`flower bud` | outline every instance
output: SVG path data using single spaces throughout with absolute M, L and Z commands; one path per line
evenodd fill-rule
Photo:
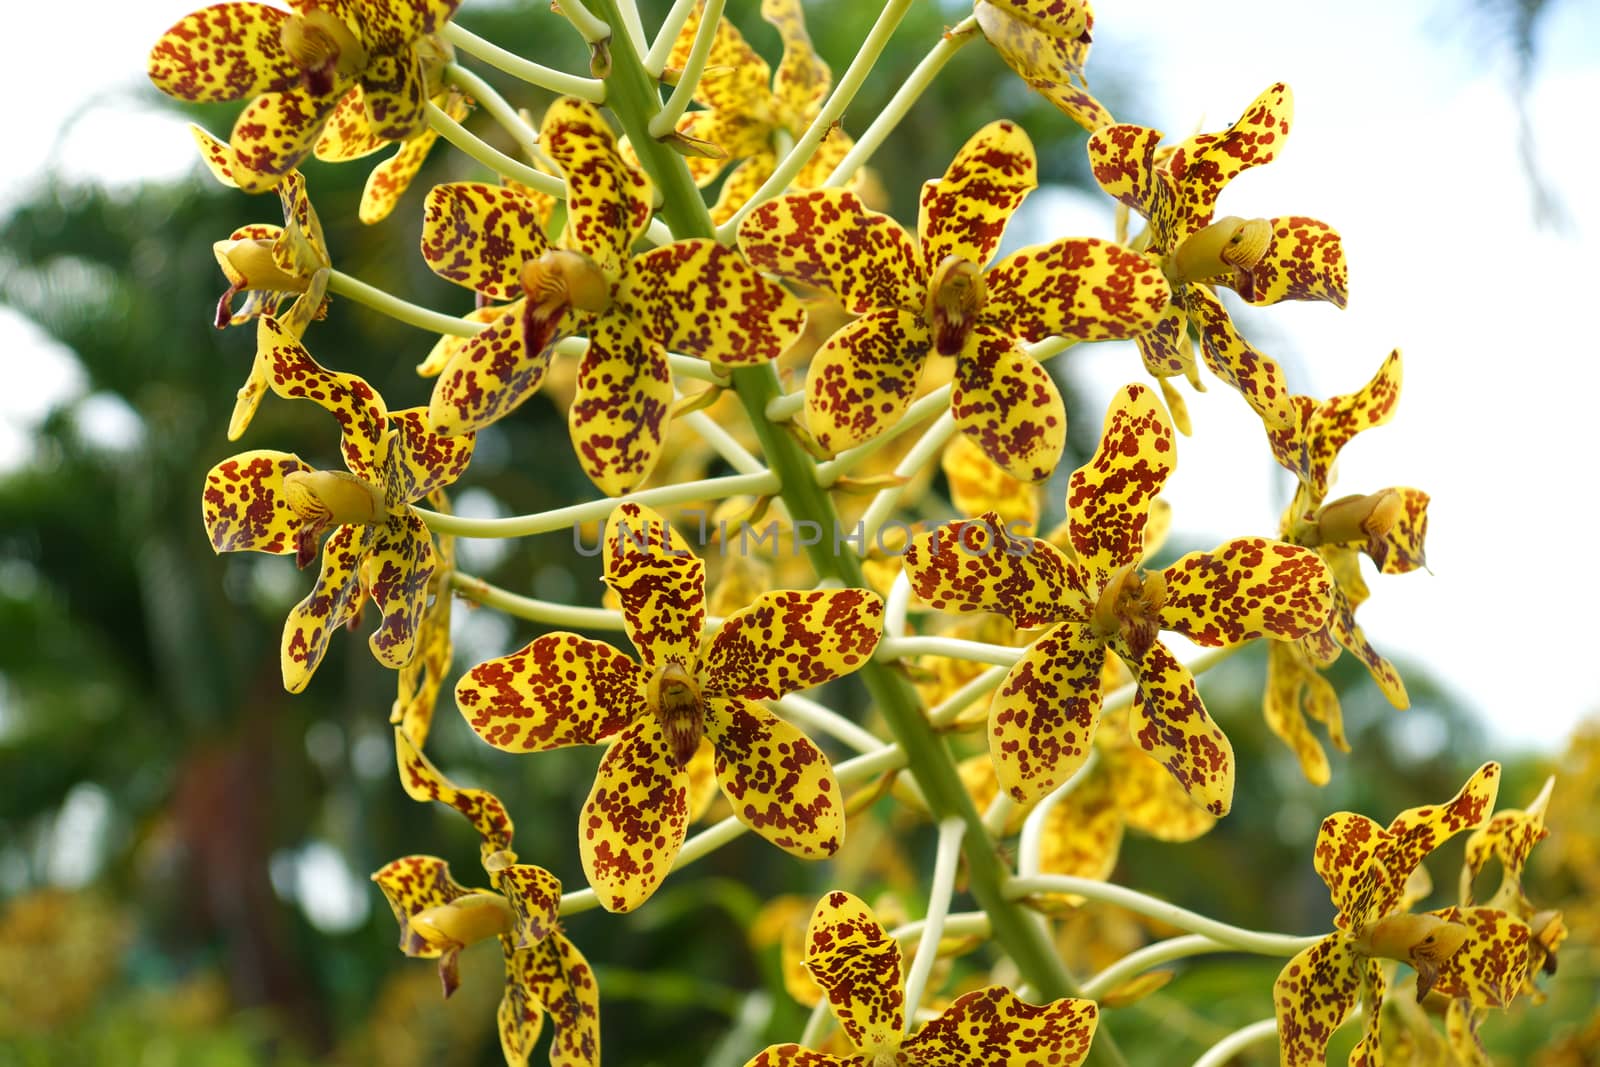
M 505 898 L 499 895 L 485 892 L 473 892 L 458 898 L 447 904 L 424 909 L 411 916 L 409 922 L 411 929 L 428 944 L 436 947 L 465 946 L 510 931 L 513 924 L 512 910 Z
M 1273 232 L 1271 222 L 1266 219 L 1245 220 L 1230 216 L 1217 220 L 1188 237 L 1170 258 L 1167 274 L 1174 283 L 1196 282 L 1236 271 L 1247 271 L 1253 268 L 1265 255 L 1272 242 Z

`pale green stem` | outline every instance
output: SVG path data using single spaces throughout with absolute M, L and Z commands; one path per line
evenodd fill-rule
M 905 767 L 906 756 L 899 746 L 891 744 L 835 765 L 834 772 L 841 790 L 882 773 Z M 749 828 L 734 816 L 730 816 L 686 840 L 673 862 L 671 870 L 675 871 L 713 852 L 746 833 Z M 566 916 L 592 910 L 600 905 L 592 888 L 563 894 L 560 914 Z
M 674 374 L 725 387 L 730 384 L 730 379 L 719 371 L 707 361 L 696 357 L 677 354 L 669 354 L 668 359 Z
M 935 863 L 924 927 L 906 982 L 904 1009 L 905 1030 L 909 1033 L 913 1027 L 916 1010 L 923 998 L 935 959 L 951 900 L 966 824 L 961 816 L 949 816 L 939 823 Z
M 935 727 L 945 726 L 955 719 L 968 707 L 985 694 L 998 687 L 1009 673 L 1010 667 L 997 666 L 977 676 L 928 711 L 927 716 L 930 723 Z
M 990 924 L 987 914 L 981 911 L 959 913 L 947 916 L 944 921 L 942 937 L 988 936 Z M 889 936 L 902 943 L 921 937 L 926 926 L 926 920 L 917 920 L 888 931 Z
M 725 0 L 706 0 L 705 8 L 682 73 L 664 105 L 649 121 L 648 130 L 653 137 L 661 139 L 674 132 L 679 119 L 686 111 L 693 98 L 706 65 L 718 25 L 721 19 Z
M 682 29 L 695 9 L 698 0 L 677 0 L 659 28 L 647 54 L 642 61 L 647 72 L 653 77 L 659 78 L 663 71 Z
M 606 609 L 565 605 L 518 595 L 493 585 L 478 577 L 460 572 L 451 574 L 451 586 L 468 600 L 518 618 L 558 627 L 608 631 L 623 631 L 625 627 L 621 612 Z
M 1321 939 L 1317 937 L 1302 937 L 1247 930 L 1218 921 L 1131 889 L 1091 879 L 1062 875 L 1036 875 L 1012 879 L 1006 888 L 1006 896 L 1011 899 L 1022 899 L 1032 895 L 1053 894 L 1075 894 L 1098 902 L 1116 905 L 1190 932 L 1206 936 L 1238 950 L 1264 955 L 1293 956 Z
M 538 132 L 491 86 L 469 70 L 456 64 L 451 64 L 445 68 L 445 77 L 464 92 L 478 101 L 517 144 L 529 158 L 536 158 L 540 153 Z
M 776 702 L 778 710 L 789 720 L 811 732 L 821 732 L 830 735 L 861 754 L 874 752 L 883 747 L 884 741 L 838 713 L 815 701 L 797 694 L 787 694 Z
M 643 54 L 648 46 L 639 9 L 636 0 L 620 0 L 617 6 L 619 16 L 623 24 L 635 53 Z
M 454 317 L 413 304 L 338 270 L 330 270 L 328 292 L 352 299 L 399 321 L 432 333 L 461 337 L 473 337 L 487 325 Z
M 495 173 L 515 180 L 536 190 L 564 199 L 566 195 L 565 182 L 506 155 L 480 139 L 430 101 L 427 105 L 428 122 L 441 136 L 468 156 Z
M 909 406 L 902 418 L 878 436 L 840 454 L 833 459 L 817 466 L 818 483 L 826 487 L 834 484 L 841 477 L 892 442 L 941 412 L 948 410 L 953 387 L 945 385 L 920 398 Z
M 1190 934 L 1155 942 L 1125 956 L 1085 982 L 1083 988 L 1084 996 L 1098 998 L 1110 993 L 1147 970 L 1165 963 L 1202 954 L 1236 952 L 1236 949 L 1205 936 Z
M 605 83 L 597 79 L 580 77 L 529 61 L 469 31 L 455 22 L 448 22 L 442 32 L 444 38 L 461 51 L 522 81 L 558 94 L 575 96 L 594 103 L 603 103 L 605 99 Z M 487 105 L 487 98 L 468 88 L 468 93 Z
M 880 641 L 874 658 L 887 661 L 919 655 L 931 655 L 1006 666 L 1014 664 L 1026 649 L 992 645 L 982 642 L 935 636 L 913 636 L 898 638 L 885 638 Z
M 804 391 L 798 391 L 793 393 L 784 394 L 773 399 L 767 406 L 765 410 L 766 416 L 770 422 L 779 423 L 790 420 L 804 408 Z
M 1093 772 L 1099 761 L 1098 750 L 1091 746 L 1089 754 L 1082 765 L 1064 782 L 1038 803 L 1025 819 L 1019 841 L 1018 862 L 1018 873 L 1023 876 L 1037 874 L 1040 867 L 1044 827 L 1050 810 L 1071 795 Z
M 824 995 L 814 1007 L 800 1036 L 799 1043 L 803 1048 L 814 1049 L 820 1046 L 826 1034 L 832 1017 L 829 999 Z
M 473 538 L 505 538 L 522 537 L 571 527 L 577 524 L 603 519 L 619 504 L 630 501 L 654 507 L 743 495 L 767 495 L 777 491 L 780 479 L 770 471 L 757 474 L 742 474 L 660 487 L 529 515 L 476 519 L 439 513 L 412 506 L 412 510 L 435 532 Z
M 894 473 L 899 478 L 908 480 L 943 450 L 958 429 L 954 415 L 947 409 L 929 428 L 895 468 Z M 862 523 L 865 535 L 861 541 L 863 556 L 875 544 L 881 530 L 892 514 L 904 490 L 904 483 L 885 488 L 876 494 L 863 516 Z
M 894 31 L 914 0 L 888 0 L 857 54 L 812 123 L 797 140 L 795 146 L 779 163 L 772 174 L 746 203 L 714 233 L 718 241 L 726 245 L 733 240 L 744 217 L 757 206 L 785 190 L 815 153 L 822 140 L 840 119 L 887 45 Z
M 893 581 L 885 605 L 884 637 L 899 639 L 905 635 L 909 602 L 911 594 L 910 579 L 903 567 Z
M 1237 1054 L 1258 1044 L 1262 1044 L 1277 1035 L 1276 1018 L 1267 1018 L 1248 1025 L 1234 1032 L 1215 1044 L 1194 1062 L 1193 1067 L 1223 1067 L 1231 1062 Z
M 758 474 L 766 471 L 762 462 L 741 445 L 720 425 L 704 411 L 697 411 L 677 417 L 674 421 L 683 423 L 696 433 L 723 457 L 740 474 Z
M 979 34 L 975 16 L 968 16 L 954 27 L 945 31 L 939 43 L 932 48 L 883 109 L 855 141 L 854 145 L 825 181 L 824 186 L 832 187 L 845 185 L 869 159 L 899 124 L 941 70 L 958 51 Z
M 1008 793 L 998 792 L 983 814 L 983 824 L 990 837 L 998 840 L 1003 837 L 1006 826 L 1017 806 Z
M 559 11 L 570 21 L 587 43 L 593 45 L 608 42 L 612 36 L 611 28 L 604 21 L 593 14 L 582 0 L 556 0 Z

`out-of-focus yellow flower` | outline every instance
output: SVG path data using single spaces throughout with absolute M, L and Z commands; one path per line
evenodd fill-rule
M 1088 0 L 977 0 L 974 14 L 983 34 L 1008 65 L 1033 88 L 1079 125 L 1092 132 L 1114 121 L 1108 110 L 1088 92 L 1084 78 L 1094 18 Z

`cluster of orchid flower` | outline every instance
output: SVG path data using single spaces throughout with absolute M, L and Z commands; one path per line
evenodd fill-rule
M 1552 968 L 1563 927 L 1521 892 L 1521 866 L 1542 831 L 1542 805 L 1493 814 L 1500 769 L 1486 764 L 1451 802 L 1404 812 L 1387 827 L 1346 812 L 1324 822 L 1313 856 L 1338 908 L 1335 933 L 1314 940 L 1241 931 L 1108 882 L 1125 827 L 1187 841 L 1229 813 L 1236 775 L 1228 738 L 1206 712 L 1194 675 L 1227 652 L 1264 638 L 1270 647 L 1263 711 L 1315 783 L 1330 770 L 1308 718 L 1344 749 L 1338 701 L 1322 672 L 1347 649 L 1401 709 L 1405 688 L 1353 619 L 1367 592 L 1359 557 L 1398 574 L 1422 565 L 1427 495 L 1406 487 L 1329 499 L 1333 460 L 1355 433 L 1389 420 L 1399 394 L 1398 352 L 1359 393 L 1322 400 L 1292 393 L 1280 366 L 1241 336 L 1217 293 L 1226 288 L 1249 304 L 1346 299 L 1340 236 L 1316 219 L 1215 217 L 1225 184 L 1277 155 L 1290 129 L 1290 90 L 1272 85 L 1229 128 L 1164 146 L 1162 132 L 1116 121 L 1083 85 L 1092 19 L 1086 0 L 978 0 L 854 142 L 835 126 L 910 3 L 891 0 L 839 84 L 808 38 L 799 0 L 762 0 L 784 48 L 775 72 L 723 16 L 721 0 L 678 0 L 651 44 L 631 0 L 557 0 L 554 11 L 589 42 L 592 78 L 523 61 L 451 23 L 458 0 L 305 0 L 289 10 L 231 1 L 186 16 L 151 51 L 149 73 L 163 90 L 189 101 L 249 100 L 226 143 L 194 131 L 213 175 L 247 192 L 279 191 L 285 223 L 243 227 L 215 247 L 228 283 L 217 325 L 256 323 L 256 352 L 228 433 L 239 439 L 265 393 L 315 402 L 335 417 L 345 470 L 317 470 L 290 453 L 253 449 L 219 462 L 206 477 L 203 522 L 216 550 L 287 554 L 321 571 L 283 630 L 283 682 L 302 691 L 340 628 L 356 624 L 369 598 L 380 616 L 370 649 L 400 679 L 393 719 L 401 783 L 412 797 L 456 807 L 480 833 L 487 890 L 462 887 L 440 859 L 407 855 L 372 876 L 392 904 L 406 955 L 437 958 L 448 995 L 463 947 L 498 937 L 507 968 L 498 1026 L 507 1063 L 525 1063 L 549 1014 L 552 1064 L 599 1063 L 599 989 L 559 918 L 595 906 L 622 913 L 644 905 L 671 871 L 750 829 L 802 860 L 834 856 L 854 816 L 899 772 L 939 829 L 938 863 L 910 972 L 902 977 L 900 943 L 855 895 L 835 890 L 815 906 L 801 960 L 840 1025 L 830 1040 L 820 1011 L 805 1044 L 768 1047 L 752 1064 L 1074 1064 L 1117 1057 L 1091 995 L 1116 993 L 1161 959 L 1237 950 L 1292 956 L 1273 989 L 1275 1015 L 1208 1052 L 1207 1063 L 1277 1033 L 1285 1066 L 1323 1062 L 1331 1034 L 1363 1008 L 1366 1028 L 1351 1063 L 1384 1057 L 1384 992 L 1398 960 L 1416 970 L 1416 999 L 1446 1004 L 1448 1054 L 1481 1064 L 1477 1026 Z M 1013 121 L 985 125 L 922 190 L 916 233 L 870 207 L 863 165 L 955 51 L 979 39 L 1086 131 L 1093 176 L 1118 205 L 1117 239 L 1062 238 L 997 256 L 1008 221 L 1038 181 L 1033 143 Z M 457 594 L 546 623 L 625 630 L 636 656 L 570 631 L 551 632 L 459 676 L 454 701 L 479 738 L 509 752 L 606 745 L 578 828 L 587 889 L 563 894 L 557 877 L 512 853 L 511 819 L 492 793 L 456 787 L 423 753 L 438 694 L 450 678 L 450 606 Z M 1176 378 L 1200 386 L 1200 363 L 1245 399 L 1298 488 L 1274 539 L 1250 535 L 1150 568 L 1169 519 L 1161 494 L 1190 423 Z M 375 223 L 394 211 L 440 135 L 496 177 L 437 185 L 422 198 L 424 261 L 477 298 L 458 318 L 378 292 L 336 270 L 298 166 L 309 156 L 346 162 L 398 144 L 368 181 L 359 217 Z M 442 492 L 468 470 L 476 436 L 539 392 L 556 360 L 578 360 L 568 417 L 576 460 L 605 498 L 550 514 L 473 521 L 450 515 Z M 607 607 L 569 608 L 514 596 L 454 569 L 453 537 L 528 535 L 603 518 Z M 362 378 L 322 366 L 305 343 L 333 296 L 351 297 L 440 336 L 419 370 L 434 380 L 428 404 L 394 411 Z M 1095 455 L 1069 477 L 1064 524 L 1041 532 L 1038 491 L 1065 451 L 1066 407 L 1043 361 L 1075 343 L 1131 338 L 1156 386 L 1128 384 L 1112 398 Z M 862 516 L 850 549 L 804 541 L 814 573 L 796 589 L 771 590 L 779 560 L 722 559 L 718 580 L 656 507 L 708 503 L 728 516 L 841 527 L 841 511 Z M 1152 946 L 1080 984 L 1028 909 L 1049 913 L 1064 900 L 1110 900 L 1204 935 Z M 1043 1005 L 994 985 L 924 1008 L 941 935 L 960 926 L 992 938 Z M 956 519 L 885 548 L 885 521 L 941 455 Z M 1473 830 L 1460 906 L 1417 914 L 1422 857 L 1452 834 Z M 854 672 L 862 676 L 892 743 L 797 693 Z M 455 59 L 458 50 L 556 94 L 537 127 Z M 502 154 L 461 125 L 474 106 L 485 109 L 527 156 Z M 943 734 L 983 728 L 989 752 L 957 765 Z M 1486 907 L 1472 901 L 1473 876 L 1497 856 L 1504 884 Z M 979 911 L 947 915 L 958 853 Z M 1159 639 L 1164 630 L 1220 652 L 1186 666 Z M 776 364 L 808 356 L 803 389 L 784 395 Z M 837 767 L 797 723 L 860 751 Z M 731 815 L 690 839 L 720 789 Z M 735 475 L 675 478 L 693 463 L 726 462 Z M 995 841 L 1021 831 L 1017 868 L 1005 867 Z M 689 461 L 665 460 L 673 433 L 698 442 Z M 817 344 L 804 332 L 830 315 L 842 323 Z

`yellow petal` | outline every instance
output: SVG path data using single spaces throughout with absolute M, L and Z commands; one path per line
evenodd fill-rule
M 442 947 L 423 938 L 409 925 L 412 916 L 427 909 L 446 905 L 472 892 L 455 881 L 446 861 L 432 856 L 413 855 L 396 859 L 373 874 L 370 879 L 376 883 L 389 903 L 400 928 L 400 949 L 407 956 L 417 958 L 438 958 L 442 953 Z
M 536 311 L 522 298 L 502 308 L 490 325 L 455 348 L 436 379 L 428 411 L 429 422 L 442 434 L 455 435 L 471 433 L 505 417 L 533 395 L 543 383 L 555 353 L 555 345 L 575 326 L 574 317 L 563 312 L 551 317 Z
M 511 300 L 523 297 L 522 266 L 552 249 L 543 232 L 543 203 L 505 187 L 485 183 L 459 182 L 439 185 L 430 190 L 425 201 L 421 246 L 424 260 L 440 276 L 495 300 Z
M 831 87 L 831 71 L 827 63 L 818 55 L 806 29 L 803 6 L 800 0 L 763 0 L 761 7 L 762 18 L 778 29 L 783 43 L 783 54 L 773 78 L 772 89 L 776 102 L 803 123 L 813 117 Z
M 706 702 L 705 731 L 716 750 L 715 768 L 718 782 L 739 820 L 772 843 L 800 858 L 819 859 L 834 855 L 842 843 L 846 826 L 841 791 L 828 759 L 802 732 L 752 701 L 719 698 Z
M 560 242 L 562 247 L 587 254 L 603 271 L 620 273 L 633 245 L 646 228 L 651 216 L 652 186 L 646 177 L 627 163 L 619 153 L 613 133 L 595 106 L 573 97 L 561 97 L 550 105 L 541 124 L 541 145 L 561 170 L 568 186 L 567 222 Z
M 985 454 L 1015 478 L 1036 483 L 1048 477 L 1059 461 L 1065 444 L 1066 411 L 1058 390 L 1048 372 L 1009 335 L 981 322 L 969 335 L 958 357 L 950 408 L 959 428 L 982 449 Z
M 621 504 L 612 512 L 606 527 L 605 558 L 606 582 L 619 598 L 627 632 L 647 669 L 675 662 L 693 673 L 698 669 L 701 634 L 705 617 L 705 591 L 704 562 L 692 552 L 686 540 L 651 508 L 630 502 Z
M 1093 770 L 1076 785 L 1066 798 L 1052 803 L 1045 815 L 1039 854 L 1041 873 L 1067 875 L 1096 880 L 1108 879 L 1116 865 L 1125 826 L 1109 774 Z M 1185 796 L 1182 800 L 1185 807 L 1193 808 Z M 1171 781 L 1158 767 L 1161 778 Z
M 837 889 L 822 898 L 813 912 L 806 936 L 806 966 L 829 1000 L 830 1006 L 846 1035 L 865 1058 L 881 1052 L 892 1053 L 900 1047 L 904 1015 L 904 998 L 900 948 L 858 896 Z
M 1191 672 L 1157 640 L 1138 658 L 1124 641 L 1118 640 L 1114 648 L 1134 676 L 1138 689 L 1130 718 L 1131 733 L 1142 749 L 1166 768 L 1196 804 L 1218 818 L 1229 813 L 1234 789 L 1234 759 L 1230 741 L 1208 715 Z
M 961 995 L 935 1019 L 924 1025 L 906 1041 L 903 1050 L 908 1062 L 931 1065 L 1046 1063 L 1063 1067 L 1076 1067 L 1087 1058 L 1098 1020 L 1098 1005 L 1087 999 L 1062 998 L 1043 1005 L 1028 1004 L 1002 986 L 991 986 Z
M 1442 995 L 1469 1000 L 1477 1008 L 1500 1008 L 1508 1005 L 1521 987 L 1529 968 L 1531 931 L 1524 921 L 1502 910 L 1484 907 L 1461 908 L 1451 907 L 1427 913 L 1449 922 L 1464 925 L 1471 933 L 1458 951 L 1441 962 L 1434 989 Z
M 614 309 L 591 327 L 590 343 L 578 370 L 578 392 L 569 412 L 569 431 L 581 466 L 596 486 L 613 497 L 632 490 L 647 478 L 662 455 L 674 395 L 665 349 L 644 330 L 640 322 Z
M 1149 331 L 1166 311 L 1172 292 L 1153 259 L 1108 241 L 1091 238 L 1069 238 L 1021 249 L 997 263 L 983 275 L 986 294 L 981 318 L 1031 343 L 1054 335 L 1089 341 L 1130 338 Z
M 786 694 L 820 685 L 859 669 L 871 655 L 882 633 L 883 601 L 874 593 L 863 589 L 807 590 L 788 590 L 763 593 L 756 601 L 726 618 L 707 644 L 702 668 L 704 693 L 709 696 L 732 696 L 750 700 L 776 700 Z
M 1269 430 L 1289 425 L 1293 418 L 1286 378 L 1278 363 L 1251 345 L 1238 331 L 1225 308 L 1203 284 L 1193 284 L 1182 287 L 1182 298 L 1191 321 L 1198 334 L 1207 367 L 1237 391 L 1263 419 Z
M 403 729 L 397 728 L 394 733 L 400 781 L 408 796 L 420 802 L 435 801 L 456 809 L 467 818 L 483 839 L 481 847 L 485 854 L 510 848 L 514 828 L 508 813 L 499 799 L 487 790 L 459 788 L 447 778 L 412 741 Z
M 1346 1021 L 1361 996 L 1363 965 L 1343 935 L 1334 934 L 1301 951 L 1286 964 L 1275 981 L 1273 992 L 1280 1045 L 1280 1067 L 1325 1067 L 1328 1040 Z
M 896 308 L 918 315 L 923 311 L 927 282 L 922 257 L 910 235 L 892 218 L 865 208 L 855 193 L 840 189 L 824 189 L 780 197 L 760 205 L 740 224 L 739 247 L 758 270 L 788 277 L 835 294 L 852 314 L 862 314 L 874 310 Z
M 621 732 L 606 752 L 580 817 L 579 847 L 584 871 L 603 908 L 612 912 L 630 912 L 650 897 L 665 878 L 685 839 L 687 824 L 687 775 L 675 765 L 660 723 L 653 717 L 643 718 Z
M 471 728 L 491 746 L 514 752 L 542 751 L 571 745 L 603 743 L 645 712 L 641 676 L 633 660 L 609 645 L 570 633 L 550 633 L 537 638 L 516 653 L 479 663 L 463 675 L 456 685 L 456 702 Z
M 988 724 L 990 753 L 1000 785 L 1019 804 L 1039 799 L 1073 775 L 1088 758 L 1101 704 L 1101 675 L 1106 647 L 1081 623 L 1066 622 L 1035 641 L 1011 669 L 990 703 Z
M 414 514 L 408 513 L 403 516 L 392 516 L 378 531 L 362 562 L 362 579 L 381 615 L 379 627 L 370 635 L 369 646 L 380 663 L 395 670 L 407 665 L 415 654 L 418 634 L 435 565 L 431 536 L 426 525 Z
M 1039 494 L 1034 487 L 1013 477 L 987 457 L 968 436 L 954 437 L 941 454 L 941 467 L 949 485 L 951 501 L 959 515 L 971 516 L 993 511 L 1008 529 L 1032 531 L 1037 528 L 1039 516 Z
M 696 91 L 696 98 L 711 108 L 744 111 L 769 98 L 771 73 L 767 63 L 746 41 L 730 19 L 720 18 L 716 27 L 707 61 L 708 77 L 703 77 Z M 685 67 L 704 15 L 704 1 L 700 0 L 691 11 L 674 42 L 666 64 L 667 68 L 679 70 Z
M 387 142 L 373 134 L 368 122 L 362 91 L 359 85 L 351 88 L 339 101 L 333 110 L 314 147 L 315 158 L 327 162 L 346 162 L 356 160 L 381 150 Z
M 1331 771 L 1325 751 L 1309 727 L 1301 701 L 1311 702 L 1325 688 L 1332 701 L 1332 712 L 1339 715 L 1338 696 L 1294 643 L 1273 642 L 1268 645 L 1266 685 L 1263 694 L 1263 714 L 1267 725 L 1294 753 L 1307 780 L 1318 787 L 1330 781 Z
M 1067 498 L 1072 546 L 1091 574 L 1093 587 L 1100 589 L 1114 570 L 1137 561 L 1142 550 L 1144 531 L 1153 498 L 1159 493 L 1176 465 L 1174 435 L 1154 392 L 1141 385 L 1127 385 L 1117 394 L 1108 410 L 1096 454 L 1071 476 Z
M 717 200 L 710 208 L 712 222 L 719 226 L 731 219 L 744 204 L 749 201 L 776 169 L 777 155 L 769 149 L 760 149 L 750 155 L 730 170 L 719 191 Z M 798 188 L 811 188 L 797 180 L 795 184 Z
M 147 69 L 152 82 L 167 95 L 194 102 L 221 102 L 238 100 L 271 90 L 286 88 L 303 75 L 284 49 L 280 40 L 281 24 L 291 13 L 259 2 L 217 3 L 185 16 L 164 33 L 150 52 Z
M 430 128 L 403 142 L 397 153 L 377 165 L 370 174 L 364 188 L 358 212 L 359 221 L 368 225 L 376 224 L 389 216 L 422 167 L 438 138 L 438 134 Z
M 958 521 L 915 536 L 905 552 L 905 570 L 916 596 L 937 610 L 958 613 L 985 611 L 1001 613 L 1021 628 L 1030 628 L 1069 619 L 1086 619 L 1090 605 L 1085 599 L 1078 567 L 1058 549 L 1043 540 L 1015 537 L 995 512 Z
M 912 402 L 931 343 L 931 337 L 916 315 L 900 309 L 890 308 L 871 311 L 838 330 L 814 353 L 805 378 L 806 425 L 823 448 L 836 453 L 873 439 L 898 421 Z
M 341 428 L 341 451 L 347 468 L 359 477 L 375 484 L 381 483 L 383 476 L 382 448 L 387 432 L 387 410 L 382 399 L 365 380 L 357 376 L 330 370 L 318 364 L 290 331 L 271 316 L 262 316 L 258 326 L 260 333 L 259 345 L 270 345 L 269 364 L 269 383 L 276 394 L 287 399 L 308 399 L 322 407 L 335 417 Z
M 974 9 L 979 27 L 1007 65 L 1029 85 L 1080 126 L 1092 133 L 1114 121 L 1109 111 L 1079 83 L 1089 47 L 1086 31 L 1072 32 L 1072 24 L 1087 13 L 1087 4 L 1068 5 L 1065 19 L 1053 12 L 1050 20 L 1029 18 L 1023 8 L 1043 6 L 1008 0 L 979 0 Z
M 282 635 L 280 661 L 286 691 L 297 693 L 304 689 L 322 660 L 333 633 L 359 615 L 362 604 L 362 591 L 359 572 L 361 562 L 376 536 L 377 529 L 370 526 L 345 525 L 337 528 L 322 545 L 322 564 L 317 583 L 310 594 L 289 612 Z
M 454 483 L 466 469 L 471 460 L 475 445 L 475 435 L 465 434 L 447 437 L 437 432 L 428 419 L 427 409 L 418 407 L 389 413 L 391 435 L 386 453 L 384 484 L 392 500 L 409 504 L 420 501 L 436 491 Z
M 1115 805 L 1128 826 L 1165 842 L 1186 842 L 1202 836 L 1215 826 L 1217 818 L 1194 804 L 1181 784 L 1168 773 L 1164 766 L 1145 753 L 1132 738 L 1128 725 L 1128 712 L 1107 713 L 1096 736 L 1106 776 L 1115 799 Z
M 918 229 L 924 267 L 930 276 L 947 257 L 954 257 L 982 268 L 990 262 L 1001 242 L 1007 223 L 1027 194 L 1037 187 L 1037 163 L 1032 143 L 1020 126 L 1004 120 L 985 125 L 962 146 L 942 177 L 925 183 L 921 192 Z
M 1234 645 L 1265 636 L 1282 640 L 1295 639 L 1322 628 L 1332 610 L 1330 574 L 1321 557 L 1314 551 L 1263 538 L 1233 538 L 1212 551 L 1188 553 L 1162 572 L 1166 597 L 1160 609 L 1161 629 L 1179 632 L 1206 648 Z
M 217 464 L 207 473 L 203 501 L 203 521 L 215 552 L 256 551 L 279 555 L 295 554 L 304 520 L 289 506 L 283 491 L 284 476 L 313 469 L 292 454 L 268 450 L 258 450 L 237 454 Z
M 198 125 L 190 124 L 190 131 L 200 151 L 202 160 L 219 183 L 232 188 L 240 188 L 241 178 L 235 176 L 242 166 L 228 142 L 218 140 Z M 243 176 L 243 183 L 255 191 L 263 191 L 282 180 L 282 176 L 257 173 Z
M 599 992 L 592 968 L 576 946 L 558 929 L 525 953 L 519 951 L 515 971 L 518 983 L 526 987 L 535 1003 L 541 1004 L 550 1015 L 554 1030 L 549 1056 L 552 1067 L 600 1067 L 600 1043 Z
M 274 185 L 309 156 L 329 114 L 348 87 L 348 83 L 339 83 L 328 96 L 315 96 L 299 87 L 279 92 L 269 92 L 256 96 L 237 118 L 230 139 L 238 164 L 232 176 L 245 192 L 259 192 Z
M 1348 274 L 1341 238 L 1330 226 L 1317 220 L 1298 216 L 1272 218 L 1273 240 L 1263 258 L 1247 271 L 1237 269 L 1231 285 L 1251 305 L 1269 305 L 1285 300 L 1323 300 L 1342 308 L 1347 302 Z
M 1396 407 L 1402 382 L 1402 364 L 1399 349 L 1390 353 L 1369 382 L 1355 393 L 1330 397 L 1324 401 L 1298 395 L 1291 397 L 1292 417 L 1286 426 L 1268 429 L 1269 442 L 1279 463 L 1297 476 L 1312 496 L 1312 506 L 1320 504 L 1328 489 L 1333 463 L 1342 447 L 1360 431 L 1388 423 Z
M 1179 231 L 1186 236 L 1210 224 L 1217 195 L 1234 177 L 1248 169 L 1271 162 L 1287 138 L 1293 113 L 1293 98 L 1288 86 L 1280 81 L 1261 93 L 1230 128 L 1220 133 L 1196 135 L 1181 143 L 1166 159 L 1163 169 L 1171 176 L 1178 190 L 1177 207 Z
M 373 56 L 362 75 L 363 102 L 371 134 L 387 141 L 405 140 L 421 132 L 426 126 L 426 106 L 429 96 L 420 58 L 414 50 L 407 49 L 402 53 Z

